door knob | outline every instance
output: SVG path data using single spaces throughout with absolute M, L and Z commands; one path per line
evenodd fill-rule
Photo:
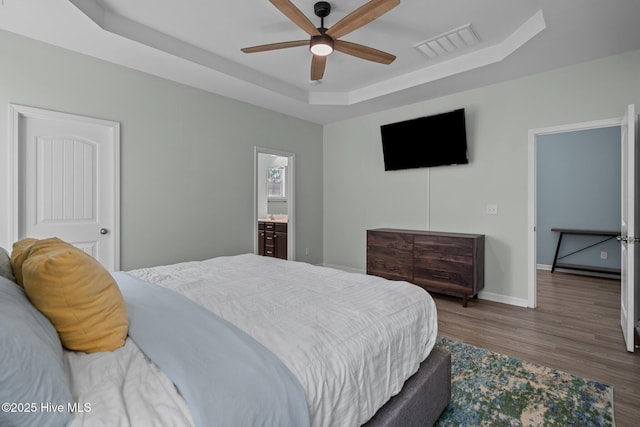
M 106 228 L 101 228 L 99 232 L 100 232 L 101 235 L 105 235 L 108 234 L 109 230 Z
M 616 238 L 619 242 L 630 243 L 628 244 L 640 243 L 640 238 L 631 236 L 626 237 L 618 236 Z

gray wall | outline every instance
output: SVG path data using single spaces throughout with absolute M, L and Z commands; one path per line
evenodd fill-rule
M 621 117 L 630 103 L 640 104 L 640 50 L 510 81 L 327 125 L 324 132 L 324 263 L 364 270 L 366 265 L 366 229 L 380 227 L 419 228 L 428 230 L 481 233 L 486 235 L 485 296 L 526 305 L 528 264 L 528 130 L 580 122 Z M 379 127 L 383 124 L 446 111 L 462 107 L 466 109 L 470 165 L 390 172 L 384 172 Z M 486 204 L 498 204 L 498 215 L 486 215 Z
M 121 268 L 126 269 L 254 251 L 254 145 L 296 153 L 297 219 L 297 259 L 314 263 L 322 263 L 322 150 L 322 127 L 317 125 L 62 49 L 6 32 L 0 32 L 0 49 L 2 60 L 0 71 L 0 130 L 0 245 L 9 247 L 9 148 L 7 122 L 9 103 L 13 103 L 119 121 L 122 125 L 121 140 Z M 305 257 L 304 250 L 308 246 L 311 255 Z
M 538 136 L 536 145 L 537 181 L 537 264 L 551 266 L 558 238 L 558 233 L 550 231 L 554 227 L 565 228 L 607 230 L 619 230 L 621 214 L 621 130 L 619 126 L 595 129 L 544 135 Z M 614 239 L 564 258 L 561 262 L 616 268 L 620 268 L 620 244 Z M 568 254 L 607 238 L 600 236 L 582 236 L 566 235 L 563 239 L 560 255 Z M 607 252 L 608 259 L 601 259 L 601 251 Z
M 622 116 L 627 104 L 640 104 L 640 51 L 632 52 L 327 125 L 320 126 L 4 32 L 0 32 L 0 50 L 3 60 L 0 69 L 0 116 L 8 117 L 7 106 L 10 102 L 120 121 L 122 125 L 122 269 L 249 251 L 253 249 L 253 146 L 296 152 L 297 188 L 297 259 L 365 270 L 365 229 L 384 226 L 481 233 L 487 234 L 485 293 L 523 301 L 527 296 L 527 199 L 528 131 L 532 129 Z M 470 165 L 407 171 L 383 172 L 379 125 L 459 108 L 466 107 L 470 157 Z M 0 122 L 0 245 L 8 245 L 9 210 L 7 121 Z M 485 215 L 485 204 L 498 204 L 498 215 Z M 234 185 L 215 186 L 221 178 Z M 303 255 L 308 246 L 311 256 Z

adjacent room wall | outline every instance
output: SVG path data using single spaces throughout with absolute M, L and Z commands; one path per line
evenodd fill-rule
M 485 298 L 526 305 L 527 293 L 528 131 L 532 129 L 622 116 L 629 103 L 640 104 L 640 51 L 628 53 L 406 106 L 325 126 L 324 139 L 324 262 L 329 265 L 340 265 L 364 271 L 366 267 L 366 229 L 381 227 L 415 228 L 440 231 L 486 233 Z M 379 127 L 383 124 L 462 108 L 466 109 L 470 164 L 393 172 L 384 172 Z M 486 204 L 498 205 L 498 215 L 486 215 Z
M 536 138 L 537 192 L 537 265 L 548 267 L 552 265 L 558 241 L 558 232 L 552 232 L 550 228 L 563 228 L 601 230 L 620 230 L 621 206 L 621 126 L 611 127 L 541 135 Z M 601 267 L 620 268 L 620 243 L 614 238 L 590 248 L 581 250 L 608 238 L 601 236 L 564 235 L 559 256 L 568 255 L 560 262 Z M 601 252 L 606 252 L 606 259 L 601 259 Z
M 322 263 L 322 130 L 321 126 L 210 93 L 9 33 L 0 31 L 0 51 L 2 59 L 0 72 L 0 124 L 0 245 L 9 247 L 9 181 L 8 104 L 13 103 L 113 120 L 121 122 L 121 265 L 124 270 L 140 267 L 254 251 L 254 145 L 296 153 L 297 221 L 297 259 L 314 263 Z

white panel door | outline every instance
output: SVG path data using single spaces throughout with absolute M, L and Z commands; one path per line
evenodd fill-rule
M 82 249 L 100 261 L 107 269 L 114 271 L 119 269 L 119 219 L 118 180 L 119 124 L 113 122 L 25 107 L 12 106 L 16 109 L 14 123 L 17 127 L 17 172 L 18 190 L 17 239 L 28 237 L 41 238 L 58 237 Z
M 636 318 L 635 296 L 638 286 L 638 273 L 636 269 L 640 252 L 636 247 L 638 243 L 637 234 L 637 195 L 638 187 L 637 180 L 638 152 L 636 144 L 637 140 L 638 121 L 634 105 L 629 105 L 622 123 L 622 197 L 621 222 L 621 268 L 622 272 L 621 289 L 621 323 L 627 351 L 634 352 L 634 330 Z

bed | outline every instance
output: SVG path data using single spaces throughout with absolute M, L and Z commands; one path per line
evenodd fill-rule
M 37 403 L 31 414 L 25 414 L 24 407 L 0 415 L 23 422 L 31 416 L 54 421 L 73 426 L 118 425 L 221 425 L 364 426 L 371 427 L 432 425 L 448 403 L 450 394 L 450 354 L 434 347 L 438 329 L 434 302 L 426 291 L 414 285 L 297 262 L 246 254 L 142 269 L 112 274 L 126 307 L 127 329 L 116 349 L 90 352 L 63 349 L 47 352 L 47 364 L 61 367 L 32 375 L 59 376 L 48 380 L 52 389 L 59 383 L 69 385 L 56 395 L 28 396 L 28 389 L 1 397 L 9 402 Z M 36 319 L 38 335 L 46 335 L 47 345 L 55 348 L 55 328 L 33 307 L 39 299 L 31 296 L 27 273 L 22 278 L 25 291 L 8 279 L 1 279 L 4 306 L 0 313 L 10 315 L 25 336 L 26 317 Z M 2 339 L 15 338 L 16 333 L 3 325 Z M 24 373 L 34 367 L 20 366 Z M 23 342 L 20 354 L 28 350 Z

